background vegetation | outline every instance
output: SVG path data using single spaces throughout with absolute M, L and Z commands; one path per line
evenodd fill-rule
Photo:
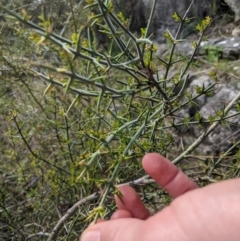
M 170 46 L 168 56 L 159 59 L 155 55 L 157 48 L 150 39 L 149 28 L 143 29 L 140 37 L 128 31 L 129 20 L 124 18 L 122 14 L 114 11 L 111 1 L 53 1 L 47 0 L 41 3 L 24 0 L 21 1 L 2 1 L 0 20 L 1 33 L 0 38 L 0 143 L 1 147 L 0 164 L 0 240 L 77 240 L 80 234 L 90 222 L 100 217 L 108 218 L 114 210 L 113 194 L 118 192 L 117 185 L 127 183 L 135 187 L 153 214 L 171 201 L 170 197 L 162 190 L 143 172 L 140 161 L 144 154 L 150 152 L 158 152 L 168 157 L 201 185 L 238 176 L 240 168 L 238 141 L 225 153 L 213 153 L 207 157 L 194 151 L 201 142 L 218 124 L 227 125 L 227 113 L 231 109 L 239 110 L 238 96 L 222 110 L 204 122 L 198 112 L 192 119 L 186 117 L 176 124 L 180 127 L 199 125 L 201 131 L 196 141 L 187 147 L 179 145 L 175 122 L 176 113 L 187 106 L 194 106 L 196 99 L 203 95 L 211 95 L 215 87 L 219 82 L 217 73 L 222 71 L 220 63 L 213 64 L 220 68 L 208 73 L 215 82 L 208 89 L 199 85 L 197 97 L 186 91 L 189 70 L 204 70 L 205 66 L 195 60 L 195 52 L 191 57 L 174 55 L 174 48 L 178 43 L 183 24 L 186 20 L 184 16 L 173 15 L 180 29 L 175 37 L 168 31 L 165 36 Z M 196 51 L 211 22 L 210 17 L 197 24 L 199 39 L 191 44 Z

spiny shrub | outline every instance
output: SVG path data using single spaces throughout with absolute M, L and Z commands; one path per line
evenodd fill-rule
M 194 105 L 196 99 L 206 94 L 211 94 L 218 81 L 216 72 L 210 73 L 214 83 L 207 88 L 199 87 L 197 97 L 186 91 L 189 80 L 188 70 L 197 66 L 195 55 L 205 34 L 206 29 L 210 26 L 211 18 L 207 17 L 195 27 L 199 33 L 199 39 L 192 42 L 193 53 L 191 57 L 175 55 L 175 45 L 185 40 L 179 39 L 183 26 L 190 20 L 186 16 L 172 15 L 180 27 L 174 37 L 169 30 L 164 35 L 170 46 L 169 54 L 164 57 L 156 57 L 157 46 L 151 40 L 150 26 L 156 2 L 154 2 L 147 28 L 141 31 L 142 35 L 138 37 L 128 30 L 129 20 L 124 18 L 123 13 L 115 13 L 111 1 L 90 0 L 71 8 L 70 15 L 64 27 L 68 36 L 63 37 L 63 31 L 54 31 L 52 18 L 44 7 L 38 18 L 38 24 L 31 21 L 27 11 L 17 13 L 1 5 L 2 13 L 14 35 L 14 43 L 22 46 L 23 52 L 17 52 L 17 48 L 11 48 L 6 41 L 2 50 L 1 62 L 8 70 L 8 74 L 2 73 L 1 80 L 5 86 L 3 103 L 7 103 L 8 107 L 2 112 L 7 128 L 3 135 L 4 147 L 2 161 L 8 160 L 11 165 L 2 164 L 2 179 L 0 220 L 3 224 L 0 232 L 9 234 L 7 240 L 56 240 L 76 240 L 90 221 L 109 217 L 115 208 L 112 197 L 114 193 L 120 195 L 117 186 L 123 183 L 128 183 L 140 191 L 143 200 L 153 212 L 170 201 L 166 193 L 158 188 L 155 184 L 142 170 L 140 160 L 145 153 L 156 152 L 173 157 L 173 163 L 178 164 L 190 154 L 227 114 L 236 101 L 231 102 L 222 112 L 221 118 L 206 120 L 203 126 L 198 112 L 193 118 L 186 118 L 176 124 L 180 126 L 199 125 L 202 129 L 198 139 L 183 151 L 177 148 L 173 134 L 176 128 L 175 117 L 179 110 Z M 86 17 L 79 22 L 76 17 L 77 13 Z M 103 45 L 99 40 L 100 32 L 106 41 Z M 171 72 L 176 65 L 178 70 L 172 77 Z

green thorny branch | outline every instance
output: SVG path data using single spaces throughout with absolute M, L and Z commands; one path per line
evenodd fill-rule
M 157 0 L 154 0 L 153 8 L 151 12 L 146 32 L 143 38 L 137 39 L 118 19 L 109 8 L 109 5 L 99 0 L 96 2 L 101 13 L 94 18 L 103 18 L 109 30 L 110 34 L 114 39 L 118 46 L 121 52 L 115 57 L 102 54 L 91 47 L 89 48 L 81 45 L 80 38 L 81 30 L 78 35 L 78 39 L 75 45 L 73 42 L 36 25 L 30 21 L 3 7 L 2 8 L 7 14 L 30 27 L 38 34 L 43 37 L 42 41 L 49 40 L 67 53 L 70 70 L 63 68 L 57 68 L 49 65 L 37 63 L 31 65 L 43 68 L 50 72 L 52 71 L 66 76 L 70 80 L 66 84 L 56 80 L 46 74 L 37 71 L 33 69 L 34 74 L 40 76 L 51 84 L 60 86 L 81 96 L 99 97 L 99 99 L 103 97 L 113 97 L 113 98 L 139 94 L 146 90 L 146 86 L 138 86 L 138 88 L 131 88 L 119 90 L 106 85 L 104 81 L 105 75 L 112 68 L 126 73 L 138 82 L 141 77 L 147 80 L 157 89 L 153 97 L 160 96 L 156 105 L 148 109 L 145 107 L 137 118 L 126 122 L 115 131 L 112 131 L 100 146 L 98 150 L 93 153 L 88 160 L 83 160 L 79 163 L 84 165 L 84 169 L 78 178 L 83 178 L 89 166 L 93 164 L 102 153 L 102 149 L 107 148 L 117 135 L 127 129 L 138 124 L 137 129 L 124 149 L 108 180 L 108 184 L 102 195 L 100 203 L 95 213 L 94 220 L 96 221 L 99 216 L 99 211 L 103 206 L 109 193 L 113 188 L 118 172 L 121 161 L 126 159 L 129 152 L 133 146 L 147 129 L 155 128 L 157 122 L 166 118 L 190 102 L 188 101 L 182 105 L 174 109 L 169 110 L 168 107 L 178 100 L 183 92 L 187 81 L 187 76 L 179 95 L 169 96 L 166 86 L 162 87 L 161 83 L 166 83 L 171 66 L 177 61 L 173 61 L 173 55 L 176 44 L 181 41 L 177 39 L 183 24 L 186 20 L 187 12 L 182 19 L 177 14 L 181 23 L 177 34 L 174 38 L 169 31 L 166 36 L 172 43 L 172 48 L 168 62 L 164 60 L 159 59 L 166 67 L 164 81 L 160 81 L 155 75 L 156 71 L 152 70 L 150 66 L 146 66 L 144 59 L 146 52 L 145 46 L 150 45 L 150 56 L 152 56 L 153 43 L 148 39 L 149 35 L 149 27 L 152 21 L 153 15 Z M 184 78 L 187 70 L 192 62 L 204 34 L 211 21 L 210 18 L 206 18 L 198 27 L 200 34 L 199 42 L 193 44 L 194 50 L 179 78 L 179 83 Z M 90 62 L 95 69 L 95 73 L 88 77 L 78 74 L 74 67 L 73 63 L 76 58 Z M 175 164 L 186 155 L 204 139 L 206 135 L 212 131 L 217 124 L 215 122 L 201 137 L 174 161 Z M 96 90 L 92 91 L 79 89 L 71 85 L 73 80 L 87 86 L 95 86 L 99 91 Z M 119 34 L 116 28 L 120 28 L 129 38 L 127 45 Z M 134 51 L 131 52 L 129 48 L 129 40 L 134 44 Z M 126 56 L 125 61 L 119 62 L 119 56 Z M 226 108 L 225 114 L 230 110 Z M 22 129 L 18 128 L 20 134 Z M 66 116 L 66 126 L 68 125 Z M 77 101 L 75 99 L 72 105 Z M 141 49 L 142 43 L 144 47 Z

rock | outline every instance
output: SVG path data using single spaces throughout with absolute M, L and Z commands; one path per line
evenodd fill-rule
M 228 59 L 232 59 L 234 60 L 239 58 L 240 56 L 240 37 L 234 36 L 235 37 L 230 37 L 222 38 L 212 39 L 208 41 L 203 41 L 201 44 L 200 54 L 209 54 L 206 51 L 210 50 L 212 46 L 212 51 L 214 51 L 216 52 L 214 53 L 219 55 L 219 58 Z
M 234 12 L 235 16 L 235 17 L 234 21 L 236 22 L 240 20 L 240 0 L 225 0 L 225 1 L 232 10 Z
M 171 0 L 158 0 L 156 5 L 155 12 L 153 18 L 153 22 L 151 26 L 150 31 L 153 35 L 153 39 L 160 43 L 165 41 L 164 33 L 168 28 L 172 33 L 173 36 L 175 34 L 179 24 L 174 21 L 172 17 L 173 13 L 176 12 L 183 16 L 188 8 L 192 0 L 177 0 L 179 1 Z M 193 4 L 188 14 L 189 17 L 193 17 L 194 21 L 190 25 L 186 25 L 182 33 L 182 38 L 195 30 L 195 24 L 193 23 L 203 18 L 208 15 L 215 17 L 219 14 L 227 11 L 228 6 L 231 8 L 235 15 L 235 23 L 240 19 L 240 0 L 225 0 L 225 4 L 223 0 L 196 0 Z M 141 28 L 145 28 L 147 25 L 151 10 L 153 2 L 153 0 L 132 0 L 128 1 L 120 0 L 113 0 L 115 8 L 118 12 L 121 11 L 125 14 L 126 18 L 131 16 L 130 29 L 132 31 L 137 31 L 139 32 Z
M 218 83 L 213 87 L 212 96 L 202 95 L 195 100 L 196 104 L 194 108 L 188 106 L 187 108 L 182 109 L 176 114 L 175 123 L 176 125 L 183 122 L 183 118 L 188 117 L 194 119 L 195 114 L 198 112 L 201 116 L 203 121 L 208 120 L 210 116 L 216 116 L 216 112 L 223 110 L 231 101 L 235 97 L 238 92 L 238 90 L 231 85 L 222 83 Z M 220 123 L 209 135 L 196 149 L 197 152 L 206 155 L 226 152 L 236 141 L 240 140 L 240 133 L 238 128 L 240 124 L 240 119 L 237 110 L 231 109 L 227 116 L 233 116 L 228 119 Z M 183 143 L 188 146 L 192 144 L 210 125 L 210 123 L 204 123 L 201 125 L 197 125 L 181 126 L 175 134 L 175 139 L 182 138 Z M 197 96 L 196 87 L 202 87 L 207 88 L 214 83 L 209 77 L 208 75 L 202 75 L 200 76 L 193 76 L 193 79 L 186 91 L 192 93 L 192 97 Z M 183 102 L 187 99 L 183 98 L 182 100 Z
M 235 36 L 240 36 L 240 26 L 235 27 L 232 31 L 232 35 Z
M 112 0 L 112 1 L 114 5 L 115 12 L 122 12 L 126 18 L 129 18 L 131 16 L 132 12 L 133 9 L 135 5 L 139 2 L 141 1 L 137 0 L 130 0 L 126 1 L 120 0 Z
M 173 133 L 174 139 L 184 144 L 186 147 L 190 145 L 203 133 L 204 133 L 211 124 L 208 120 L 210 116 L 215 116 L 218 111 L 223 110 L 239 91 L 232 85 L 226 84 L 226 82 L 215 84 L 212 92 L 212 96 L 205 94 L 200 96 L 194 100 L 195 106 L 188 105 L 174 114 L 174 123 L 177 127 Z M 168 28 L 174 36 L 179 24 L 173 20 L 172 15 L 176 11 L 183 17 L 192 0 L 181 0 L 177 1 L 169 0 L 158 0 L 150 29 L 150 31 L 153 35 L 153 39 L 161 43 L 157 54 L 161 57 L 168 48 L 167 44 L 164 43 L 164 33 Z M 225 122 L 221 122 L 196 149 L 196 152 L 205 155 L 220 153 L 224 152 L 237 141 L 240 140 L 240 131 L 237 129 L 240 124 L 240 119 L 237 110 L 233 109 L 227 114 L 231 117 Z M 151 10 L 153 0 L 132 0 L 128 1 L 118 0 L 113 0 L 116 13 L 120 11 L 124 13 L 125 17 L 131 16 L 130 31 L 138 31 L 142 28 L 146 27 Z M 197 54 L 200 55 L 216 54 L 218 58 L 222 58 L 235 59 L 240 57 L 240 37 L 237 36 L 211 39 L 206 41 L 203 41 Z M 195 23 L 184 29 L 183 34 L 187 35 L 192 32 L 196 25 L 196 22 L 213 13 L 212 7 L 215 0 L 196 0 L 188 14 L 189 17 L 194 17 Z M 198 95 L 196 89 L 197 86 L 207 88 L 214 83 L 207 74 L 191 74 L 190 83 L 186 90 L 191 93 L 193 97 Z M 185 56 L 190 56 L 193 52 L 192 43 L 186 41 L 176 44 L 176 52 Z M 193 121 L 196 121 L 195 117 L 196 113 L 200 114 L 203 121 L 202 124 L 188 125 L 183 125 L 177 126 L 182 123 L 184 118 L 189 118 Z M 121 110 L 121 105 L 117 105 L 111 111 Z M 183 96 L 180 102 L 184 103 L 187 99 Z M 216 4 L 220 4 L 221 0 L 216 0 Z
M 214 60 L 223 59 L 228 59 L 232 60 L 239 59 L 240 57 L 240 37 L 238 36 L 233 36 L 231 37 L 225 37 L 210 39 L 206 41 L 202 41 L 199 49 L 196 55 L 206 56 L 206 58 L 215 55 L 216 59 Z M 184 42 L 182 42 L 177 44 L 175 50 L 175 54 L 181 54 L 185 56 L 191 56 L 193 53 L 193 49 L 192 44 L 188 41 Z M 163 43 L 158 46 L 157 56 L 160 56 L 159 57 L 163 56 L 168 48 L 167 44 Z
M 153 34 L 153 38 L 158 42 L 164 42 L 165 38 L 164 37 L 164 32 L 168 29 L 171 31 L 172 35 L 175 35 L 179 25 L 172 17 L 172 16 L 176 11 L 182 18 L 191 4 L 192 0 L 185 0 L 171 1 L 159 0 L 157 2 L 153 18 L 153 22 L 150 28 L 150 33 Z M 150 14 L 153 2 L 153 0 L 139 0 L 132 10 L 132 15 L 130 27 L 130 31 L 139 31 L 140 28 L 146 27 Z M 194 1 L 192 6 L 187 15 L 189 18 L 193 17 L 195 21 L 202 19 L 206 16 L 211 14 L 212 11 L 211 4 L 214 1 L 205 0 L 200 1 Z M 192 24 L 188 25 L 181 34 L 186 35 L 193 31 Z

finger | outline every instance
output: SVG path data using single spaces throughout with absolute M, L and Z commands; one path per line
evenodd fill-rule
M 127 185 L 123 185 L 125 186 L 120 186 L 118 187 L 122 195 L 120 199 L 116 194 L 115 197 L 114 196 L 115 200 L 117 206 L 119 210 L 126 210 L 131 213 L 132 217 L 144 220 L 145 218 L 146 220 L 149 216 L 149 212 L 148 211 L 140 199 L 140 198 L 133 188 Z
M 139 238 L 138 239 L 139 233 L 143 225 L 142 224 L 143 221 L 138 219 L 130 218 L 123 218 L 121 219 L 107 221 L 104 223 L 97 224 L 88 228 L 82 235 L 80 239 L 80 241 L 118 241 L 139 240 L 143 240 Z
M 144 156 L 142 162 L 143 167 L 148 174 L 164 189 L 174 198 L 178 197 L 179 196 L 188 191 L 198 188 L 198 185 L 195 183 L 187 176 L 173 164 L 168 160 L 162 156 L 156 153 L 151 153 Z
M 128 211 L 126 210 L 118 210 L 116 211 L 115 211 L 111 217 L 111 220 L 123 218 L 133 218 L 132 214 Z
M 198 241 L 214 241 L 212 240 L 224 241 L 228 240 L 235 241 L 239 241 L 240 232 L 239 227 L 240 217 L 239 219 L 240 207 L 240 180 L 231 180 L 223 183 L 210 185 L 206 188 L 198 189 L 187 193 L 179 198 L 175 199 L 171 205 L 163 209 L 162 211 L 146 220 L 142 220 L 131 218 L 125 218 L 103 222 L 90 227 L 82 234 L 81 241 L 127 241 L 131 240 L 146 241 L 157 241 L 161 240 L 176 241 L 187 241 L 191 240 Z
M 153 241 L 158 240 L 176 240 L 187 241 L 191 240 L 198 241 L 204 240 L 205 241 L 211 241 L 215 240 L 220 241 L 225 241 L 230 239 L 232 241 L 239 241 L 240 233 L 239 225 L 240 221 L 239 212 L 240 214 L 240 179 L 235 179 L 209 185 L 203 188 L 199 188 L 186 193 L 173 201 L 170 206 L 167 207 L 157 214 L 151 217 L 147 221 L 147 226 L 151 228 L 152 232 L 149 232 L 145 238 L 142 234 L 142 240 L 149 240 Z M 163 239 L 159 238 L 165 233 L 165 238 Z M 171 233 L 166 232 L 171 229 Z
M 153 153 L 151 154 L 147 154 L 143 159 L 143 166 L 146 171 L 151 176 L 156 180 L 158 184 L 164 188 L 174 198 L 190 190 L 192 190 L 198 187 L 197 185 L 174 165 L 169 161 L 160 155 Z M 122 192 L 122 197 L 115 196 L 115 200 L 119 210 L 125 210 L 129 211 L 132 215 L 132 217 L 144 220 L 149 217 L 149 213 L 134 190 L 130 187 L 125 185 L 119 187 L 121 194 Z

